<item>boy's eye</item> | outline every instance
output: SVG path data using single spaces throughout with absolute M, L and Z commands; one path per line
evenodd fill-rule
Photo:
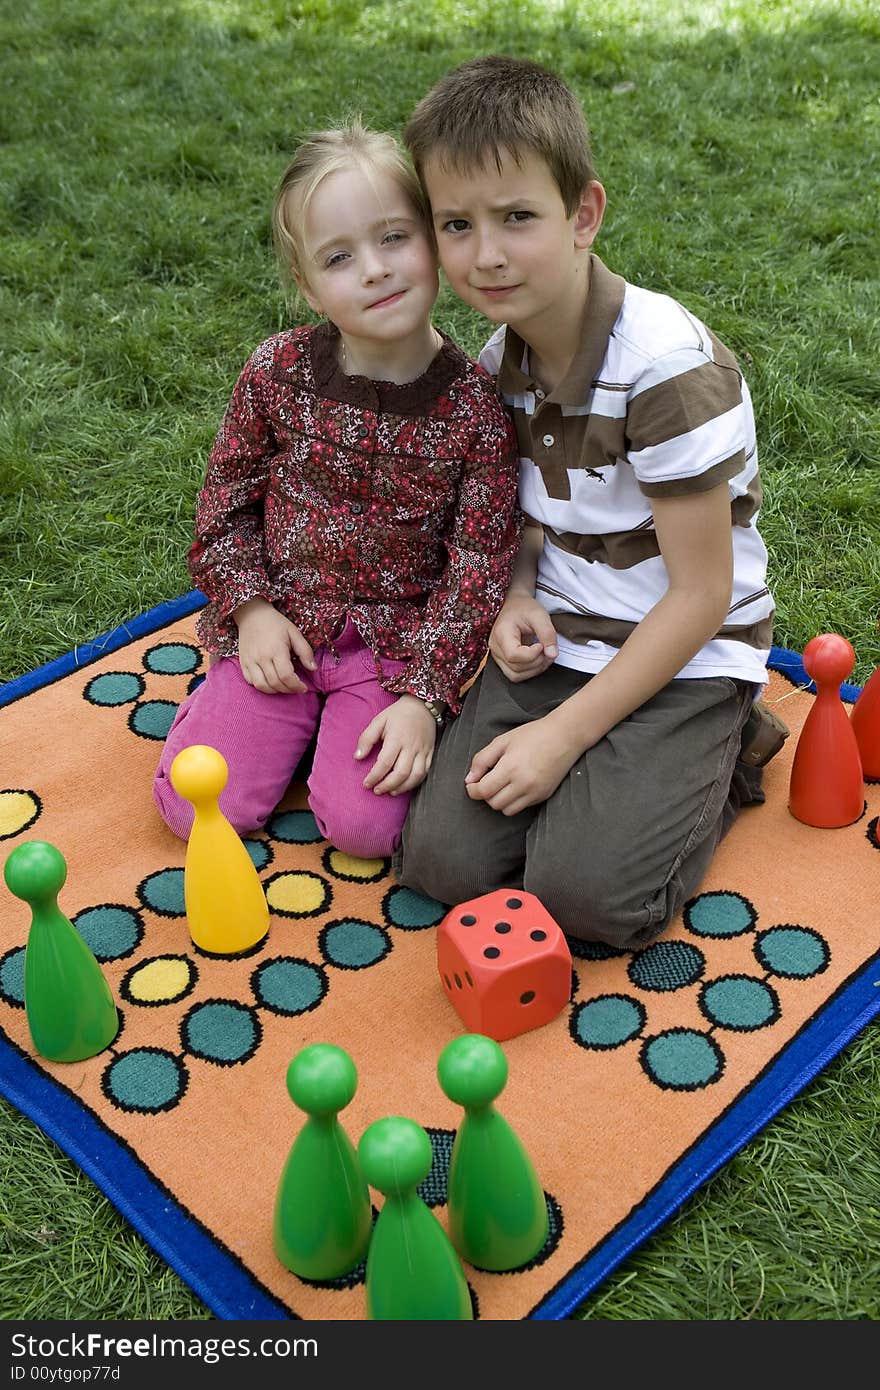
M 451 218 L 442 225 L 441 230 L 445 232 L 457 233 L 468 230 L 470 225 L 466 218 Z
M 515 223 L 521 223 L 532 219 L 534 215 L 531 211 L 525 210 L 514 210 L 509 215 L 509 220 Z

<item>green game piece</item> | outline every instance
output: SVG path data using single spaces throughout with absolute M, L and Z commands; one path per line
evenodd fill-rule
M 287 1088 L 293 1102 L 309 1115 L 289 1152 L 278 1186 L 274 1210 L 273 1243 L 277 1257 L 285 1267 L 306 1280 L 328 1281 L 350 1272 L 366 1255 L 371 1230 L 372 1214 L 368 1187 L 360 1168 L 355 1148 L 339 1121 L 336 1113 L 351 1102 L 357 1087 L 357 1071 L 351 1058 L 341 1047 L 319 1043 L 304 1047 L 291 1062 L 287 1072 Z
M 366 1279 L 367 1318 L 375 1320 L 472 1320 L 474 1311 L 463 1268 L 446 1232 L 416 1190 L 430 1170 L 433 1158 L 431 1142 L 425 1130 L 411 1119 L 390 1117 L 373 1122 L 362 1135 L 358 1150 L 365 1176 L 372 1186 L 386 1195 L 374 1229 L 367 1258 Z
M 24 994 L 26 1015 L 34 1047 L 40 1055 L 50 1061 L 69 1062 L 85 1060 L 103 1051 L 114 1040 L 119 1028 L 119 1015 L 106 978 L 87 943 L 57 905 L 57 896 L 67 877 L 65 857 L 51 844 L 40 841 L 28 841 L 15 848 L 5 861 L 4 878 L 11 892 L 29 904 L 32 914 L 25 955 Z
M 498 1272 L 520 1268 L 535 1257 L 548 1238 L 549 1222 L 545 1196 L 532 1163 L 516 1133 L 491 1103 L 502 1092 L 508 1077 L 508 1064 L 504 1053 L 496 1041 L 479 1034 L 466 1034 L 451 1041 L 441 1053 L 437 1067 L 440 1084 L 447 1097 L 466 1108 L 453 1145 L 448 1180 L 448 1213 L 451 1238 L 461 1257 L 480 1269 Z

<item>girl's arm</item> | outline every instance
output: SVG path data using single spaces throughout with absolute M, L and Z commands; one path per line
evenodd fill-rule
M 455 713 L 460 708 L 462 686 L 477 670 L 486 653 L 490 630 L 505 598 L 518 552 L 523 524 L 517 498 L 518 450 L 515 433 L 499 395 L 481 379 L 469 402 L 474 424 L 459 486 L 455 511 L 446 541 L 446 565 L 428 602 L 413 642 L 414 654 L 406 670 L 387 685 L 389 690 L 448 705 Z
M 263 508 L 271 461 L 276 448 L 273 430 L 262 405 L 259 372 L 252 357 L 238 379 L 210 454 L 205 481 L 196 501 L 195 538 L 187 558 L 192 581 L 212 600 L 216 625 L 225 635 L 235 637 L 235 627 L 231 614 L 248 600 L 258 596 L 272 602 L 272 591 L 263 556 Z

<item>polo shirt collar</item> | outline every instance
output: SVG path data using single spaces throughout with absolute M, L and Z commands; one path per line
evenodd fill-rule
M 618 318 L 624 301 L 626 283 L 624 279 L 607 268 L 599 257 L 590 253 L 590 279 L 581 328 L 580 342 L 566 374 L 547 398 L 562 405 L 583 405 L 602 366 L 607 350 L 608 340 Z M 508 395 L 534 390 L 534 380 L 521 369 L 527 345 L 509 325 L 506 330 L 504 352 L 498 378 L 499 390 Z

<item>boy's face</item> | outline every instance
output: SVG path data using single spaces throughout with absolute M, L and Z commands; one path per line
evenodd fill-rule
M 529 330 L 542 325 L 559 313 L 570 314 L 572 297 L 586 280 L 581 273 L 585 254 L 598 231 L 604 209 L 604 195 L 599 184 L 590 184 L 579 209 L 568 216 L 558 187 L 544 159 L 528 151 L 517 160 L 505 153 L 500 171 L 492 160 L 486 167 L 459 173 L 431 158 L 423 168 L 423 179 L 429 196 L 441 264 L 453 289 L 459 297 L 495 322 L 510 324 L 529 342 Z M 591 199 L 590 190 L 599 190 Z

